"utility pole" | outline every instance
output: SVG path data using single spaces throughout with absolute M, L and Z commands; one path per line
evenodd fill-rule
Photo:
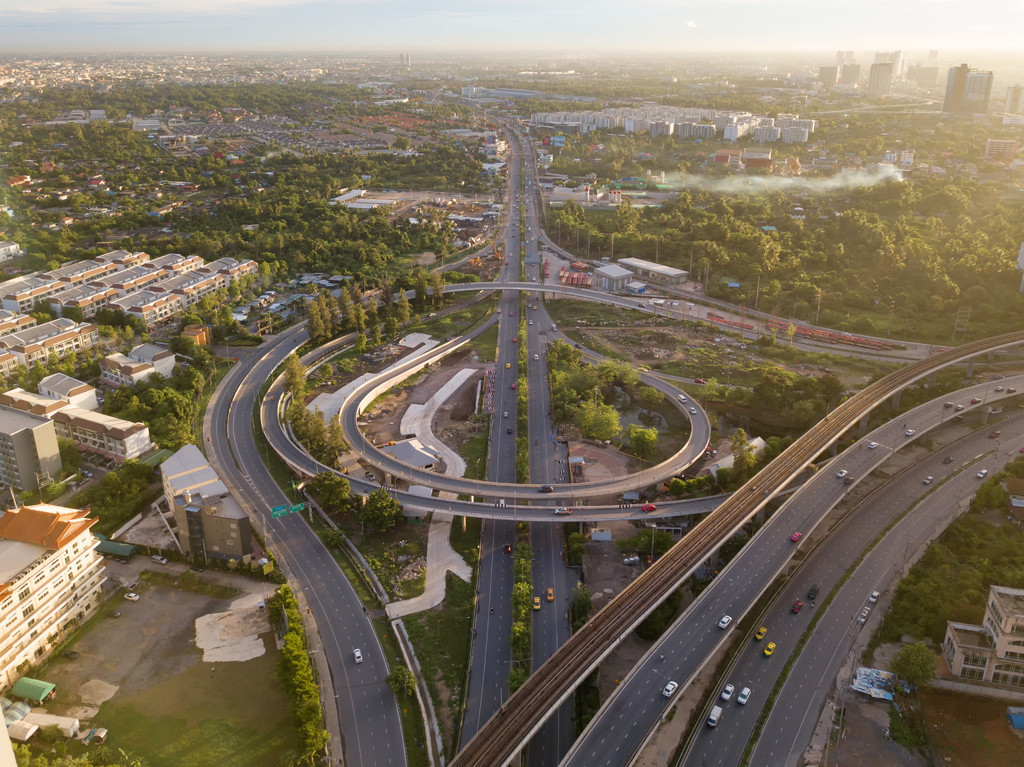
M 759 293 L 760 279 L 761 277 L 760 272 L 757 277 L 757 284 L 755 294 L 754 310 L 757 311 L 758 307 Z

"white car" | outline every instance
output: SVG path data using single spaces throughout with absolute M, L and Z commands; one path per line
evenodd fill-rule
M 848 470 L 843 469 L 839 471 L 838 471 L 836 476 L 838 477 L 836 478 L 844 478 L 849 474 Z
M 914 435 L 916 433 L 914 429 L 907 429 L 905 432 L 905 436 L 909 437 Z
M 871 449 L 875 449 L 878 447 L 878 443 L 873 441 L 868 443 L 868 448 Z
M 874 590 L 870 595 L 868 601 L 873 604 L 876 603 L 880 596 L 880 592 Z
M 737 698 L 737 703 L 741 705 L 745 705 L 748 701 L 751 694 L 751 689 L 748 687 L 744 687 L 740 692 Z
M 354 662 L 358 664 L 363 662 L 363 657 L 360 649 L 356 647 L 353 651 Z
M 663 696 L 670 699 L 678 687 L 678 683 L 675 681 L 669 681 L 663 689 L 662 692 Z
M 528 325 L 533 325 L 533 321 L 531 320 L 529 320 L 528 323 Z
M 129 601 L 136 602 L 140 600 L 139 594 L 132 592 L 128 592 L 124 594 L 124 599 Z
M 978 472 L 977 471 L 976 477 L 978 478 L 982 478 L 986 477 L 988 473 L 988 469 L 983 469 Z
M 735 689 L 733 684 L 729 683 L 730 684 L 726 684 L 721 694 L 721 699 L 724 701 L 729 701 L 731 698 Z
M 723 615 L 723 616 L 718 623 L 718 627 L 722 629 L 726 628 L 730 625 L 732 621 L 732 617 L 728 615 Z
M 166 558 L 158 555 L 154 555 L 150 558 L 155 562 L 162 565 L 166 565 L 168 561 Z
M 923 483 L 923 484 L 927 485 L 932 483 L 934 477 L 929 475 L 924 478 Z
M 539 360 L 539 355 L 537 354 L 536 353 L 533 357 L 533 358 L 535 361 Z
M 697 411 L 695 407 L 691 407 L 690 406 L 689 411 L 691 415 L 696 415 L 697 413 Z

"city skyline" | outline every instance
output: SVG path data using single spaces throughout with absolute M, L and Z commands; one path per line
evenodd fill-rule
M 6 30 L 5 53 L 80 53 L 168 51 L 299 51 L 336 52 L 380 50 L 440 51 L 455 45 L 463 52 L 536 52 L 591 53 L 599 58 L 650 53 L 746 52 L 775 50 L 831 53 L 838 49 L 858 50 L 895 49 L 922 51 L 938 48 L 961 57 L 1020 50 L 1015 31 L 1024 19 L 1024 6 L 999 0 L 980 0 L 969 5 L 945 0 L 905 0 L 900 6 L 873 1 L 824 5 L 807 0 L 720 0 L 713 2 L 659 0 L 624 11 L 621 2 L 569 0 L 557 5 L 528 1 L 486 12 L 463 0 L 429 5 L 400 0 L 383 4 L 374 0 L 206 0 L 184 0 L 172 6 L 145 0 L 0 0 L 0 26 Z M 908 23 L 887 24 L 895 12 L 901 12 Z

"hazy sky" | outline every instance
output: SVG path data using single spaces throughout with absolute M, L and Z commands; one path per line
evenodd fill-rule
M 667 0 L 520 0 L 511 4 L 480 0 L 117 0 L 0 0 L 0 53 L 202 50 L 294 51 L 423 50 L 589 52 L 597 58 L 633 57 L 648 52 L 686 52 L 850 49 L 862 52 L 883 49 L 961 51 L 976 55 L 988 50 L 1021 50 L 1020 36 L 1024 21 L 1024 0 Z

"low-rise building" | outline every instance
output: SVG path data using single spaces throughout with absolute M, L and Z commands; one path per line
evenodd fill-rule
M 40 395 L 54 399 L 58 399 L 86 410 L 99 410 L 95 387 L 61 373 L 56 373 L 39 380 L 38 389 Z
M 99 342 L 98 329 L 90 323 L 79 323 L 67 318 L 59 318 L 54 320 L 0 337 L 0 347 L 14 355 L 20 364 L 29 366 L 36 362 L 46 360 L 52 353 L 59 359 L 70 353 L 90 348 Z
M 12 408 L 0 406 L 0 482 L 20 490 L 31 490 L 46 484 L 58 475 L 62 467 L 54 425 L 47 418 Z
M 155 293 L 162 294 L 177 295 L 186 309 L 197 303 L 205 296 L 227 286 L 228 278 L 218 273 L 193 272 L 176 275 L 153 284 L 149 289 Z
M 169 272 L 163 269 L 151 269 L 139 264 L 104 276 L 89 283 L 92 287 L 115 290 L 119 296 L 125 296 L 140 291 L 153 284 L 170 276 Z
M 192 324 L 185 327 L 181 333 L 181 338 L 190 338 L 195 343 L 200 346 L 205 346 L 212 343 L 213 338 L 211 329 L 209 325 L 200 325 Z
M 634 273 L 628 269 L 622 267 L 617 264 L 605 264 L 594 269 L 595 281 L 595 286 L 600 289 L 610 292 L 624 290 L 627 284 L 633 280 Z
M 43 277 L 58 281 L 68 286 L 81 285 L 115 271 L 119 269 L 118 264 L 107 262 L 100 262 L 89 259 L 70 263 L 45 273 Z
M 991 584 L 982 626 L 951 621 L 947 623 L 947 629 L 942 648 L 943 654 L 953 675 L 965 681 L 988 682 L 1024 688 L 1024 590 Z
M 0 306 L 12 312 L 27 314 L 33 310 L 37 302 L 44 302 L 53 296 L 65 290 L 69 287 L 67 283 L 47 277 L 36 275 L 27 275 L 21 277 L 17 277 L 0 284 Z
M 95 316 L 98 310 L 107 306 L 110 300 L 120 295 L 114 288 L 101 288 L 86 284 L 81 284 L 59 293 L 48 299 L 49 305 L 53 311 L 62 315 L 68 308 L 80 310 L 84 319 L 90 319 Z
M 0 241 L 0 262 L 8 261 L 18 257 L 21 255 L 21 250 L 17 243 L 10 241 Z
M 258 264 L 254 261 L 249 259 L 239 260 L 229 257 L 224 257 L 205 264 L 197 269 L 197 271 L 208 274 L 219 274 L 223 276 L 228 280 L 234 280 L 246 275 L 258 273 Z
M 150 290 L 141 291 L 111 300 L 109 304 L 110 308 L 118 309 L 127 315 L 138 317 L 146 324 L 147 329 L 152 329 L 172 319 L 184 310 L 184 302 L 178 294 L 157 293 Z
M 123 250 L 115 250 L 96 257 L 94 260 L 101 263 L 114 263 L 121 271 L 130 268 L 146 263 L 150 261 L 150 255 L 142 251 L 133 253 Z
M 54 413 L 68 406 L 67 402 L 27 391 L 19 387 L 0 393 L 0 405 L 50 419 Z
M 64 406 L 49 416 L 55 426 L 56 433 L 59 438 L 70 439 L 80 451 L 102 456 L 120 463 L 142 457 L 156 448 L 150 437 L 149 427 L 142 423 L 128 421 L 101 413 L 87 410 L 61 402 Z
M 95 551 L 97 540 L 89 530 L 98 520 L 88 517 L 88 511 L 44 504 L 6 510 L 0 517 L 0 690 L 10 689 L 22 674 L 19 669 L 26 665 L 38 665 L 62 642 L 65 635 L 93 615 L 102 603 L 101 587 L 105 580 L 102 558 Z
M 172 509 L 177 526 L 178 539 L 184 551 L 197 558 L 249 561 L 252 555 L 252 538 L 250 522 L 244 511 L 195 445 L 186 445 L 160 465 L 165 497 Z
M 174 353 L 164 347 L 153 344 L 143 344 L 133 348 L 127 355 L 116 353 L 105 357 L 101 362 L 101 384 L 113 387 L 132 386 L 156 373 L 166 377 L 172 373 L 176 361 Z
M 187 257 L 177 253 L 171 253 L 148 261 L 143 265 L 148 268 L 156 270 L 163 270 L 172 275 L 184 274 L 195 271 L 205 264 L 204 260 L 200 257 L 195 255 Z
M 16 312 L 5 309 L 0 309 L 0 337 L 35 326 L 36 322 L 35 318 L 29 315 L 20 314 Z
M 687 271 L 636 258 L 618 259 L 617 264 L 630 270 L 638 276 L 650 281 L 668 284 L 677 284 L 685 282 L 689 275 Z

